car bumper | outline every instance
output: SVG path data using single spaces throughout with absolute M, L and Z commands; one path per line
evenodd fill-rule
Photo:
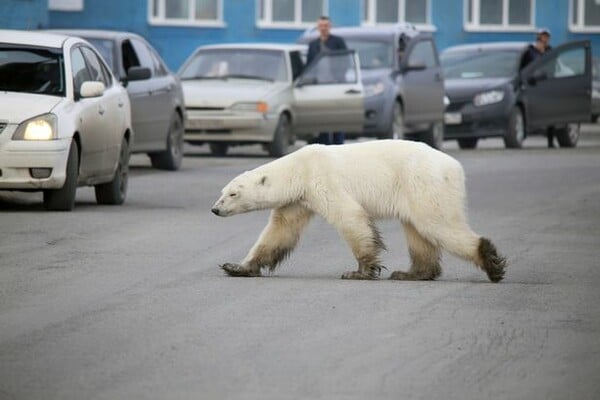
M 278 114 L 264 114 L 252 112 L 238 113 L 229 111 L 217 112 L 206 112 L 202 111 L 188 110 L 184 136 L 185 141 L 198 142 L 271 142 L 278 122 Z
M 510 108 L 504 102 L 480 107 L 476 107 L 469 101 L 464 103 L 452 103 L 447 106 L 444 118 L 445 125 L 444 136 L 445 139 L 471 138 L 490 137 L 505 136 L 507 131 L 510 112 Z
M 9 135 L 5 133 L 0 136 L 0 190 L 26 190 L 59 189 L 65 184 L 65 171 L 69 153 L 71 138 L 46 141 L 31 141 L 11 140 Z M 35 169 L 41 169 L 40 173 L 49 174 L 45 178 L 34 178 Z

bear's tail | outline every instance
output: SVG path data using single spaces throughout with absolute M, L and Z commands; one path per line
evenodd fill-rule
M 485 271 L 492 282 L 497 283 L 503 279 L 507 265 L 505 258 L 499 255 L 494 244 L 488 238 L 481 237 L 479 241 L 478 252 L 481 263 L 481 268 Z

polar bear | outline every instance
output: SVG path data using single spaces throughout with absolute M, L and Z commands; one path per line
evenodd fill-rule
M 335 227 L 349 245 L 358 263 L 358 270 L 343 273 L 342 279 L 378 279 L 382 268 L 379 255 L 385 247 L 375 224 L 377 219 L 394 218 L 401 222 L 406 236 L 411 263 L 409 271 L 394 271 L 389 279 L 402 280 L 433 280 L 441 275 L 440 258 L 442 249 L 473 263 L 485 271 L 492 282 L 499 282 L 505 274 L 506 260 L 498 254 L 492 242 L 471 230 L 465 216 L 466 193 L 464 172 L 460 163 L 450 156 L 423 143 L 401 140 L 380 140 L 333 146 L 308 145 L 292 153 L 239 175 L 226 185 L 211 211 L 218 216 L 225 217 L 256 210 L 273 209 L 268 223 L 241 264 L 227 263 L 221 266 L 230 276 L 260 276 L 262 267 L 272 270 L 295 248 L 302 232 L 314 214 L 318 214 Z

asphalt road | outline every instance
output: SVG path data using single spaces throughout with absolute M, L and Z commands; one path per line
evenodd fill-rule
M 444 255 L 442 277 L 435 282 L 345 281 L 338 277 L 355 266 L 349 248 L 322 219 L 313 220 L 293 255 L 269 278 L 232 278 L 224 276 L 217 265 L 242 259 L 266 223 L 268 212 L 259 212 L 222 219 L 209 212 L 223 185 L 236 174 L 270 160 L 254 148 L 237 148 L 226 158 L 211 158 L 206 147 L 188 147 L 182 171 L 171 173 L 152 170 L 145 156 L 134 156 L 129 195 L 124 207 L 96 206 L 92 188 L 79 189 L 74 213 L 43 212 L 40 194 L 0 193 L 0 400 L 12 399 L 261 399 L 600 399 L 600 129 L 587 130 L 576 149 L 547 149 L 542 138 L 529 139 L 524 150 L 505 150 L 500 140 L 487 140 L 476 151 L 460 151 L 453 142 L 446 142 L 446 150 L 462 162 L 467 174 L 470 224 L 476 231 L 492 239 L 510 261 L 505 280 L 497 285 L 489 282 L 484 273 L 456 258 Z M 378 224 L 389 249 L 382 258 L 390 271 L 408 266 L 408 255 L 398 222 L 389 221 Z

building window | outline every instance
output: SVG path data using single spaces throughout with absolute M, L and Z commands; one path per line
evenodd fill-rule
M 362 0 L 362 25 L 391 24 L 405 22 L 417 25 L 423 25 L 430 24 L 430 0 Z
M 327 0 L 257 0 L 257 4 L 259 25 L 265 27 L 288 27 L 293 28 L 314 26 L 319 17 L 323 15 L 327 15 Z
M 465 26 L 467 30 L 483 30 L 508 31 L 529 30 L 533 29 L 535 24 L 533 20 L 535 5 L 535 0 L 465 0 Z
M 576 31 L 581 31 L 600 32 L 600 0 L 570 0 L 570 29 Z
M 175 25 L 207 25 L 211 26 L 218 25 L 223 25 L 222 14 L 222 4 L 223 0 L 149 0 L 149 5 L 150 21 L 152 24 Z

